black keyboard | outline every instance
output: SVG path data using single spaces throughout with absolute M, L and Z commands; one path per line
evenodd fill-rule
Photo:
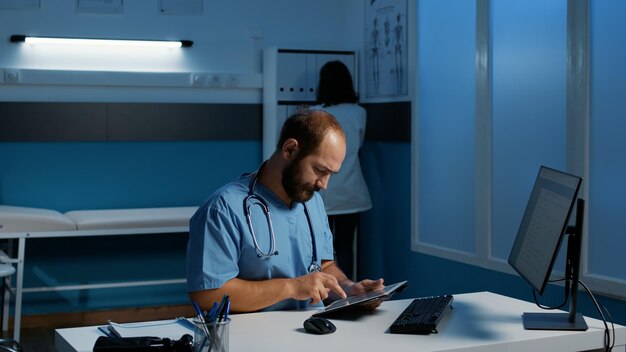
M 411 303 L 392 324 L 389 329 L 390 333 L 420 334 L 437 333 L 437 326 L 446 312 L 452 309 L 453 295 L 436 296 L 419 298 L 414 299 Z

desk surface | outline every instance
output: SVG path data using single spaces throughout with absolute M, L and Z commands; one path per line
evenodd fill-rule
M 541 350 L 558 351 L 577 351 L 603 348 L 603 321 L 585 317 L 590 329 L 584 332 L 546 331 L 531 331 L 523 329 L 521 315 L 525 311 L 541 311 L 535 304 L 487 292 L 455 295 L 454 308 L 439 324 L 439 334 L 423 335 L 405 335 L 388 333 L 389 326 L 411 300 L 386 301 L 376 311 L 359 315 L 350 319 L 331 319 L 338 329 L 334 334 L 317 336 L 304 333 L 302 322 L 311 315 L 312 311 L 282 311 L 233 315 L 230 330 L 230 350 L 234 352 L 243 351 L 288 351 L 351 350 L 384 351 L 390 349 L 399 350 L 442 351 L 446 350 L 463 351 L 537 351 Z M 97 337 L 101 335 L 95 326 L 55 330 L 55 345 L 58 352 L 91 352 Z M 626 351 L 626 327 L 615 325 L 616 342 L 614 351 Z

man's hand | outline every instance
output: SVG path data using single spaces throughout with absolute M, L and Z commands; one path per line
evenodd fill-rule
M 359 294 L 375 290 L 384 289 L 384 279 L 380 278 L 381 279 L 375 280 L 366 279 L 353 284 L 346 288 L 346 292 L 348 296 L 356 295 Z
M 346 293 L 350 296 L 367 292 L 375 290 L 382 290 L 384 287 L 384 280 L 381 278 L 377 280 L 366 279 L 359 282 L 353 284 L 346 289 Z M 380 306 L 383 300 L 379 299 L 372 301 L 368 302 L 362 305 L 363 308 L 367 310 L 373 310 Z
M 304 276 L 298 277 L 293 279 L 292 298 L 299 300 L 303 300 L 310 299 L 313 305 L 318 303 L 321 301 L 326 299 L 331 291 L 340 297 L 345 299 L 346 294 L 339 284 L 336 278 L 332 275 L 321 272 L 316 272 Z

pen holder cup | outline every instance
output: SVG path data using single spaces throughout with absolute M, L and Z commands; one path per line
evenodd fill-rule
M 229 331 L 230 319 L 228 318 L 221 321 L 209 322 L 204 322 L 197 318 L 193 320 L 194 328 L 193 351 L 196 352 L 229 352 Z

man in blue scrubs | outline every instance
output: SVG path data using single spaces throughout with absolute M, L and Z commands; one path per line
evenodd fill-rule
M 322 200 L 317 191 L 326 188 L 331 175 L 338 172 L 345 157 L 346 149 L 345 135 L 336 119 L 327 112 L 304 110 L 289 117 L 283 126 L 276 150 L 254 173 L 243 175 L 214 192 L 190 220 L 190 235 L 187 252 L 187 281 L 190 298 L 198 303 L 202 309 L 208 310 L 227 293 L 231 299 L 231 311 L 238 312 L 285 309 L 302 309 L 311 306 L 323 306 L 322 301 L 334 299 L 383 288 L 383 279 L 352 282 L 333 262 L 332 238 Z

